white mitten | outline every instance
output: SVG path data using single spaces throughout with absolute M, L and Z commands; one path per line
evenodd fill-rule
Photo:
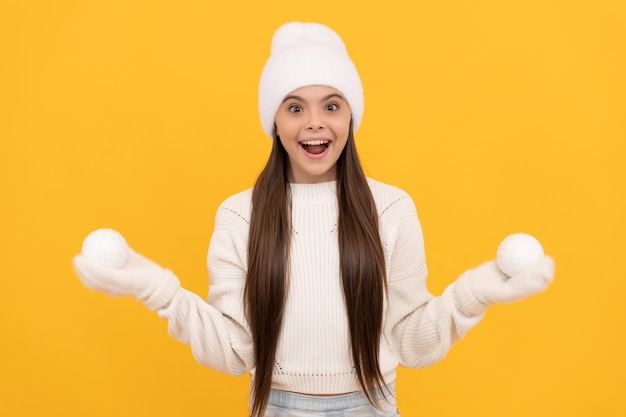
M 478 313 L 480 309 L 496 303 L 508 303 L 517 301 L 542 291 L 552 282 L 554 275 L 554 262 L 549 256 L 543 256 L 527 266 L 510 278 L 504 275 L 498 267 L 496 261 L 487 262 L 462 274 L 457 283 L 459 295 L 465 308 L 469 312 Z
M 121 296 L 128 295 L 133 296 L 144 303 L 150 310 L 157 310 L 167 305 L 180 286 L 178 278 L 171 272 L 135 252 L 129 248 L 127 262 L 119 269 L 106 267 L 90 260 L 81 254 L 76 256 L 73 262 L 75 270 L 83 283 L 90 289 L 102 292 L 112 296 Z

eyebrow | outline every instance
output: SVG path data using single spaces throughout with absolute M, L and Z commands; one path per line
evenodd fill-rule
M 344 101 L 345 101 L 345 99 L 341 94 L 337 93 L 332 93 L 324 97 L 319 101 L 322 102 L 326 101 L 334 97 L 336 97 Z M 288 95 L 283 99 L 282 103 L 283 103 L 291 99 L 292 99 L 300 101 L 305 101 L 301 96 L 293 95 Z

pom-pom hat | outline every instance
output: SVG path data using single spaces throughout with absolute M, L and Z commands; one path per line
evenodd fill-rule
M 363 93 L 360 78 L 342 40 L 332 29 L 317 23 L 292 22 L 283 25 L 274 34 L 271 46 L 271 54 L 262 72 L 259 87 L 259 112 L 263 130 L 271 138 L 273 134 L 275 116 L 285 96 L 298 88 L 315 85 L 322 85 L 331 87 L 342 93 L 351 108 L 353 130 L 356 131 L 360 125 L 364 106 Z

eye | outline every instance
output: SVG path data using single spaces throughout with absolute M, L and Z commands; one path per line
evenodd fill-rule
M 298 113 L 302 111 L 302 107 L 296 104 L 293 104 L 288 107 L 288 111 L 294 113 Z
M 333 112 L 339 109 L 339 106 L 335 103 L 330 103 L 325 106 L 325 110 Z

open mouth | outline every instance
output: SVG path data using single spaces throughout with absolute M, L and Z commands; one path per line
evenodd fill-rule
M 330 142 L 329 140 L 310 140 L 306 141 L 300 142 L 300 144 L 306 152 L 315 155 L 323 153 L 329 146 Z

